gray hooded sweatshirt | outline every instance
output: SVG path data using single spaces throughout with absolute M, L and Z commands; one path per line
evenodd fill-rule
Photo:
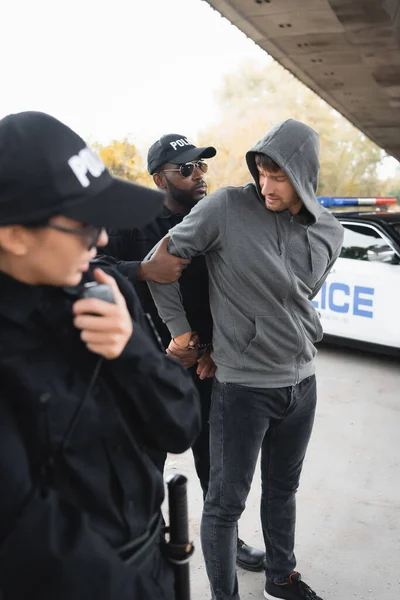
M 271 388 L 291 386 L 314 374 L 315 343 L 321 339 L 322 331 L 318 316 L 311 301 L 321 287 L 340 251 L 343 239 L 343 227 L 316 199 L 319 169 L 318 153 L 319 139 L 315 130 L 290 118 L 274 127 L 246 154 L 247 163 L 255 182 L 244 186 L 223 188 L 201 200 L 182 222 L 170 230 L 169 252 L 185 258 L 205 254 L 209 273 L 211 310 L 213 319 L 213 358 L 217 366 L 216 376 L 219 381 L 263 388 Z M 266 208 L 258 181 L 255 153 L 267 154 L 284 170 L 302 201 L 305 209 L 292 216 L 289 211 L 274 212 Z M 182 305 L 178 282 L 170 285 L 150 283 L 149 286 L 161 317 L 169 328 L 172 338 L 192 330 Z

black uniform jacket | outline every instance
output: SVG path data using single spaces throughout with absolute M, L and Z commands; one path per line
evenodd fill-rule
M 171 337 L 166 326 L 159 317 L 146 282 L 136 280 L 136 272 L 140 263 L 159 241 L 167 234 L 170 229 L 183 220 L 184 215 L 174 213 L 165 207 L 160 215 L 141 230 L 109 231 L 109 244 L 102 250 L 107 256 L 100 256 L 98 260 L 113 265 L 134 284 L 137 293 L 144 309 L 151 317 L 165 347 L 169 344 Z M 212 341 L 212 320 L 209 303 L 209 290 L 208 273 L 204 255 L 192 259 L 191 263 L 183 272 L 179 280 L 183 303 L 188 319 L 193 329 L 199 333 L 201 343 L 206 344 Z
M 132 316 L 134 331 L 122 355 L 113 361 L 102 360 L 99 375 L 64 449 L 60 450 L 61 442 L 79 404 L 86 394 L 100 357 L 87 350 L 72 322 L 72 305 L 77 297 L 61 289 L 28 286 L 0 273 L 0 596 L 4 600 L 132 600 L 134 567 L 122 565 L 116 549 L 147 531 L 150 520 L 159 512 L 164 493 L 162 476 L 147 456 L 145 449 L 149 447 L 166 452 L 180 453 L 190 447 L 200 431 L 199 401 L 189 374 L 175 361 L 164 355 L 145 330 L 146 322 L 132 287 L 120 274 L 114 273 Z

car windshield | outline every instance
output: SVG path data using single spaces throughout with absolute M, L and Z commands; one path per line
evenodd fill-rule
M 400 223 L 396 224 L 393 224 L 392 226 L 398 235 L 400 236 Z

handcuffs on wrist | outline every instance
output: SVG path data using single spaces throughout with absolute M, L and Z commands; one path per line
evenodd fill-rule
M 198 352 L 198 358 L 201 358 L 211 346 L 211 343 L 207 343 L 201 344 L 197 343 L 192 345 L 182 346 L 176 343 L 175 339 L 173 337 L 173 340 L 178 349 L 184 351 L 193 350 L 197 350 Z M 197 334 L 197 332 L 193 332 L 192 337 Z
M 203 357 L 206 352 L 211 348 L 211 343 L 208 343 L 204 344 L 199 344 L 197 345 L 198 349 L 198 357 L 199 359 Z

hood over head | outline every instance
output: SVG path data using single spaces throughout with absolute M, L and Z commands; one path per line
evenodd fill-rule
M 306 208 L 313 217 L 314 222 L 318 219 L 323 210 L 316 197 L 320 165 L 319 164 L 319 135 L 310 127 L 300 122 L 290 118 L 277 124 L 247 152 L 246 159 L 248 167 L 255 181 L 259 196 L 263 200 L 259 183 L 258 171 L 255 161 L 255 154 L 263 154 L 268 156 L 278 164 L 287 175 Z

